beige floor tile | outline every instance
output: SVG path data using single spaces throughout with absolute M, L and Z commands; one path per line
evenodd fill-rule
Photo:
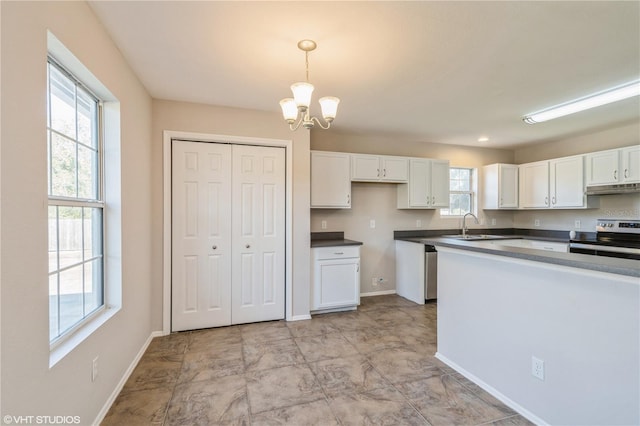
M 270 342 L 283 339 L 291 338 L 292 336 L 289 329 L 284 321 L 274 321 L 270 322 L 266 322 L 242 325 L 240 328 L 242 335 L 243 341 L 248 343 L 265 342 Z
M 127 381 L 122 392 L 125 393 L 138 390 L 161 388 L 170 388 L 175 385 L 181 369 L 184 354 L 178 355 L 153 355 L 144 355 Z
M 413 350 L 404 348 L 392 348 L 387 350 L 379 351 L 368 354 L 368 357 L 371 363 L 386 379 L 395 384 L 410 381 L 414 381 L 421 378 L 427 378 L 442 375 L 441 370 L 436 367 L 433 356 Z
M 371 328 L 354 331 L 343 331 L 342 334 L 359 352 L 365 354 L 371 352 L 406 346 L 405 342 L 401 338 L 398 333 L 384 329 L 376 328 Z
M 358 354 L 356 348 L 352 345 L 339 333 L 332 333 L 317 336 L 296 338 L 295 341 L 307 362 L 313 362 L 327 359 L 345 357 Z
M 328 318 L 337 329 L 341 331 L 358 331 L 370 329 L 379 327 L 378 326 L 375 321 L 370 317 L 360 312 L 354 311 L 349 312 L 325 314 L 324 316 Z
M 271 342 L 260 342 L 253 344 L 244 343 L 243 352 L 245 367 L 247 371 L 252 371 L 268 369 L 304 363 L 305 361 L 303 356 L 293 339 L 288 338 Z
M 377 327 L 388 328 L 395 328 L 401 331 L 415 324 L 414 318 L 407 313 L 399 309 L 395 308 L 396 309 L 376 309 L 365 312 L 362 314 L 369 316 L 377 325 Z
M 209 351 L 192 352 L 185 354 L 181 371 L 177 381 L 180 384 L 197 381 L 207 380 L 232 375 L 242 374 L 245 370 L 242 351 L 242 345 L 239 343 L 220 346 Z
M 206 352 L 215 351 L 221 348 L 224 348 L 229 345 L 242 344 L 241 330 L 239 326 L 231 326 L 229 327 L 224 327 L 200 330 L 191 332 L 186 352 Z
M 412 403 L 433 426 L 444 425 L 460 425 L 479 424 L 504 418 L 504 412 L 482 400 L 472 392 L 467 389 L 449 375 L 442 375 L 411 382 L 406 382 L 396 386 Z
M 293 337 L 302 337 L 315 336 L 339 331 L 337 327 L 333 324 L 331 320 L 324 315 L 316 315 L 310 320 L 297 321 L 286 323 Z
M 320 385 L 328 396 L 334 396 L 346 393 L 360 393 L 383 387 L 388 387 L 389 383 L 378 373 L 364 356 L 360 355 L 350 356 L 352 357 L 331 359 L 310 364 L 310 367 L 314 373 Z
M 324 395 L 311 370 L 305 365 L 296 365 L 261 371 L 246 373 L 248 394 L 251 411 L 254 414 L 323 399 Z
M 313 402 L 269 411 L 253 416 L 251 424 L 255 426 L 299 425 L 310 426 L 337 426 L 339 425 L 328 404 L 324 399 Z
M 427 425 L 425 420 L 394 388 L 386 387 L 363 393 L 353 393 L 341 395 L 330 399 L 330 406 L 342 425 Z
M 171 355 L 182 354 L 185 352 L 190 333 L 186 332 L 181 333 L 176 333 L 165 336 L 154 338 L 151 342 L 145 353 L 151 355 Z
M 168 404 L 171 398 L 174 389 L 171 387 L 166 389 L 156 389 L 135 391 L 119 395 L 101 424 L 102 426 L 141 425 L 143 424 L 152 425 L 156 424 L 161 425 L 164 420 Z
M 232 424 L 248 422 L 249 416 L 249 409 L 246 391 L 246 382 L 243 374 L 242 375 L 228 376 L 208 381 L 190 383 L 177 386 L 169 406 L 165 423 L 167 425 L 206 425 L 219 424 L 223 422 Z
M 525 418 L 519 415 L 516 415 L 509 417 L 485 424 L 488 426 L 532 426 L 536 425 Z

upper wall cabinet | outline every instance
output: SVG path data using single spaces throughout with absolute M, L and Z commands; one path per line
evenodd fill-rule
M 519 165 L 519 204 L 521 208 L 549 208 L 549 161 L 541 161 Z
M 318 151 L 311 151 L 311 208 L 351 208 L 350 154 L 345 153 Z
M 409 179 L 407 183 L 398 185 L 397 192 L 397 207 L 400 209 L 431 209 L 444 207 L 445 208 L 449 206 L 449 161 L 445 160 L 435 160 L 420 158 L 409 158 Z
M 586 185 L 591 186 L 606 185 L 626 183 L 636 183 L 640 182 L 640 146 L 637 145 L 620 149 L 616 149 L 591 153 L 586 155 Z
M 575 156 L 519 165 L 519 200 L 520 208 L 542 208 L 571 209 L 592 208 L 598 205 L 598 199 L 589 199 L 585 194 L 584 163 L 584 155 Z
M 382 156 L 363 154 L 351 154 L 351 180 L 363 182 L 379 182 L 402 183 L 407 182 L 408 178 L 408 160 L 406 157 Z
M 516 209 L 518 206 L 518 165 L 506 164 L 491 164 L 483 167 L 483 208 L 488 210 L 503 209 Z

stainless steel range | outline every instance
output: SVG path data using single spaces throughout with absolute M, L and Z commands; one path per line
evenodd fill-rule
M 598 219 L 596 229 L 596 234 L 595 238 L 590 238 L 570 241 L 569 250 L 572 253 L 578 253 L 621 258 L 640 260 L 640 220 L 614 219 Z

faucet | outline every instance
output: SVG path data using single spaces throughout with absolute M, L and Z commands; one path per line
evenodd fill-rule
M 463 238 L 467 238 L 467 233 L 468 229 L 466 225 L 466 217 L 470 215 L 471 216 L 475 219 L 475 223 L 478 224 L 479 224 L 479 220 L 478 219 L 474 214 L 469 212 L 470 213 L 466 213 L 463 217 L 462 226 L 462 236 Z

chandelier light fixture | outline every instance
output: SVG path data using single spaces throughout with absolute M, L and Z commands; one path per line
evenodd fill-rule
M 291 89 L 293 93 L 293 98 L 284 98 L 280 102 L 284 119 L 289 125 L 290 129 L 293 131 L 297 130 L 301 125 L 307 129 L 313 128 L 316 122 L 323 129 L 329 129 L 331 124 L 336 117 L 338 105 L 340 101 L 338 97 L 327 96 L 319 99 L 323 118 L 326 123 L 326 127 L 317 117 L 310 116 L 309 111 L 312 93 L 315 87 L 309 81 L 309 65 L 308 56 L 310 52 L 316 49 L 317 45 L 313 40 L 300 40 L 297 45 L 299 49 L 305 52 L 306 78 L 306 82 L 298 82 L 291 85 Z
M 527 115 L 523 117 L 523 121 L 528 124 L 535 124 L 575 113 L 600 106 L 640 95 L 640 79 L 602 92 L 597 93 L 575 100 L 533 113 Z

